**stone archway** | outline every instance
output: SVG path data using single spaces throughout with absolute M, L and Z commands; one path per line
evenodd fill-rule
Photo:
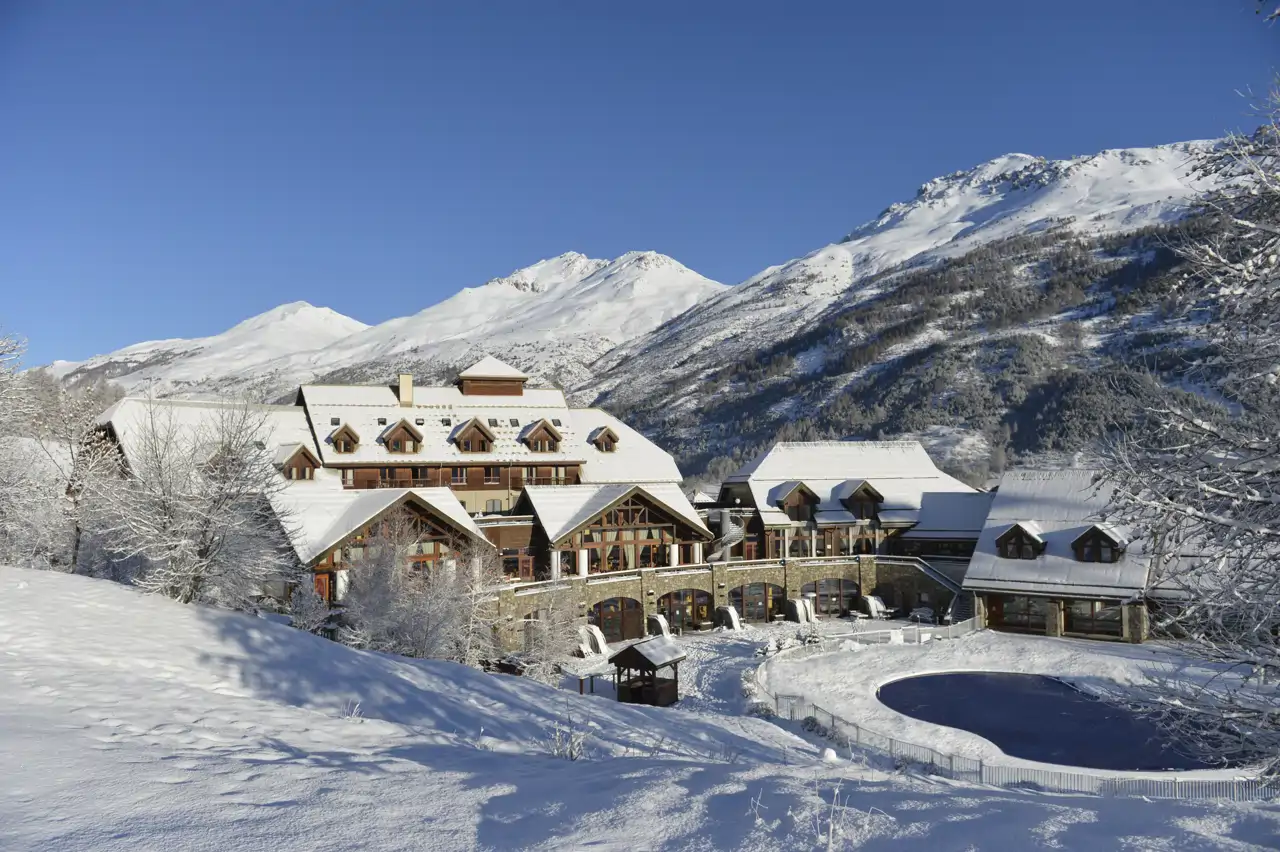
M 785 610 L 786 592 L 782 586 L 769 583 L 753 583 L 732 588 L 729 593 L 729 602 L 738 612 L 744 622 L 763 622 L 781 620 L 784 616 Z
M 597 602 L 588 611 L 588 621 L 598 627 L 609 642 L 617 642 L 629 639 L 643 638 L 645 634 L 645 618 L 643 609 L 639 600 L 628 597 L 614 597 Z
M 656 604 L 658 614 L 665 616 L 670 627 L 674 629 L 687 630 L 699 629 L 700 625 L 709 624 L 712 620 L 712 596 L 710 592 L 694 588 L 687 588 L 672 591 L 659 597 Z
M 860 585 L 857 580 L 829 577 L 804 584 L 801 588 L 801 597 L 811 594 L 815 594 L 815 611 L 819 614 L 840 616 L 856 609 L 858 597 L 861 593 Z

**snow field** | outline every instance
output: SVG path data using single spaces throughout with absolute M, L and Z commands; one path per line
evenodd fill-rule
M 834 849 L 1267 849 L 1280 845 L 1280 812 L 1255 806 L 1106 800 L 994 791 L 879 772 L 848 761 L 823 762 L 827 743 L 743 713 L 742 674 L 755 668 L 762 639 L 795 629 L 783 626 L 680 640 L 689 654 L 680 671 L 686 698 L 676 709 L 637 708 L 444 663 L 412 661 L 347 649 L 271 621 L 149 597 L 105 581 L 11 568 L 0 572 L 0 850 L 269 850 L 674 849 L 773 850 L 825 849 L 828 821 L 836 822 Z M 571 716 L 589 734 L 587 759 L 572 762 L 549 755 L 557 722 Z

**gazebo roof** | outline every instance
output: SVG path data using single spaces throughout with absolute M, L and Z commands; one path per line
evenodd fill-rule
M 609 663 L 617 667 L 648 671 L 653 671 L 673 665 L 686 659 L 686 654 L 674 640 L 665 636 L 657 636 L 634 644 L 612 655 L 609 659 Z

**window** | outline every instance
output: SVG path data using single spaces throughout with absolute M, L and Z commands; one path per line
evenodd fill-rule
M 339 426 L 341 422 L 340 418 L 334 417 L 330 419 L 331 426 Z
M 566 476 L 566 469 L 563 467 L 554 467 L 554 478 L 555 484 L 565 484 Z
M 502 510 L 502 501 L 497 499 L 486 500 L 485 512 L 490 513 L 500 513 Z
M 380 426 L 384 426 L 388 423 L 387 422 L 386 418 L 378 418 L 376 423 Z
M 526 483 L 536 483 L 536 467 L 524 467 L 524 479 Z
M 1113 563 L 1117 561 L 1122 551 L 1113 540 L 1099 529 L 1094 528 L 1087 531 L 1073 542 L 1076 557 L 1078 561 L 1087 562 Z
M 1122 607 L 1113 602 L 1071 600 L 1064 603 L 1064 628 L 1065 632 L 1117 636 L 1122 635 Z
M 462 450 L 465 452 L 488 452 L 491 446 L 489 440 L 483 437 L 467 438 L 462 440 Z
M 348 468 L 342 469 L 342 478 L 344 485 L 349 486 L 354 485 L 354 469 Z
M 401 441 L 398 439 L 392 439 L 391 450 L 393 452 L 401 452 Z
M 347 438 L 346 437 L 335 439 L 334 446 L 336 452 L 344 454 L 353 452 L 354 447 L 353 443 Z
M 1032 560 L 1036 559 L 1039 554 L 1038 542 L 1019 528 L 1015 527 L 997 539 L 998 554 L 1001 558 Z
M 516 418 L 511 418 L 509 422 L 510 422 L 510 426 L 515 427 L 519 427 L 519 420 Z
M 549 437 L 541 437 L 535 439 L 530 442 L 530 447 L 533 452 L 556 452 L 558 448 L 558 442 Z
M 499 422 L 497 418 L 488 418 L 488 425 L 491 427 L 495 427 L 499 426 Z
M 441 420 L 442 425 L 447 427 L 451 426 L 451 418 L 446 417 Z
M 604 436 L 598 443 L 598 449 L 602 452 L 610 453 L 614 452 L 616 446 L 612 438 L 608 436 Z
M 500 484 L 500 467 L 484 467 L 484 484 Z
M 557 427 L 561 427 L 562 423 L 560 419 L 553 419 L 552 421 L 552 425 Z
M 451 473 L 451 483 L 455 485 L 465 485 L 467 482 L 467 469 L 462 467 L 453 467 Z
M 415 425 L 420 426 L 425 425 L 425 418 L 415 418 Z

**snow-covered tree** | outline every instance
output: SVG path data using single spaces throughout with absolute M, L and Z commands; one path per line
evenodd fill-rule
M 1155 393 L 1136 401 L 1134 417 L 1105 449 L 1108 478 L 1116 488 L 1111 509 L 1116 519 L 1134 525 L 1152 558 L 1150 596 L 1181 600 L 1158 610 L 1155 628 L 1193 659 L 1210 663 L 1220 676 L 1206 679 L 1183 672 L 1164 679 L 1154 688 L 1149 707 L 1188 744 L 1206 756 L 1260 760 L 1272 774 L 1280 774 L 1280 694 L 1273 687 L 1280 670 L 1280 439 L 1280 100 L 1271 100 L 1267 121 L 1254 135 L 1234 138 L 1201 156 L 1200 171 L 1217 177 L 1223 188 L 1209 200 L 1208 209 L 1223 221 L 1217 235 L 1181 250 L 1190 271 L 1171 300 L 1178 318 L 1206 339 L 1200 358 L 1188 365 L 1183 378 L 1210 390 L 1222 405 L 1198 404 L 1173 393 Z
M 128 560 L 134 567 L 133 582 L 145 589 L 185 602 L 203 601 L 240 609 L 252 609 L 267 585 L 295 581 L 299 574 L 286 530 L 292 519 L 272 510 L 269 497 L 286 485 L 268 454 L 269 424 L 263 408 L 236 401 L 206 408 L 196 423 L 177 417 L 173 406 L 151 401 L 144 419 L 131 434 L 125 468 L 118 477 L 96 477 L 89 482 L 93 498 L 103 507 L 102 532 L 107 548 L 117 560 Z
M 457 602 L 457 623 L 453 635 L 453 649 L 450 658 L 469 667 L 480 668 L 487 661 L 493 660 L 499 653 L 497 603 L 497 588 L 506 582 L 501 556 L 497 549 L 483 541 L 468 541 L 459 548 L 458 569 L 453 576 L 453 587 L 451 595 Z
M 0 561 L 24 561 L 32 553 L 33 545 L 29 537 L 33 507 L 30 502 L 33 485 L 30 444 L 18 439 L 30 414 L 30 398 L 19 371 L 20 360 L 25 348 L 22 340 L 12 335 L 0 335 L 0 440 L 0 489 Z
M 97 419 L 120 395 L 119 389 L 104 383 L 68 386 L 41 372 L 28 375 L 33 410 L 29 423 L 29 433 L 38 452 L 33 462 L 44 475 L 33 478 L 31 497 L 33 505 L 46 509 L 38 513 L 40 521 L 32 525 L 32 538 L 44 535 L 48 540 L 50 566 L 76 573 L 86 570 L 83 552 L 98 525 L 92 484 L 97 480 L 115 475 L 119 460 L 118 449 L 98 426 Z
M 567 581 L 559 580 L 544 588 L 539 597 L 539 608 L 523 621 L 523 650 L 518 656 L 523 664 L 525 676 L 553 685 L 558 685 L 561 677 L 560 666 L 574 655 L 578 642 L 578 628 L 586 622 L 581 616 L 578 596 Z
M 357 557 L 349 562 L 347 590 L 342 602 L 340 640 L 353 646 L 416 657 L 453 660 L 476 668 L 495 654 L 496 589 L 503 581 L 501 561 L 495 549 L 481 541 L 457 540 L 430 545 L 434 558 L 424 558 L 424 544 L 430 540 L 421 518 L 403 506 L 376 520 Z

